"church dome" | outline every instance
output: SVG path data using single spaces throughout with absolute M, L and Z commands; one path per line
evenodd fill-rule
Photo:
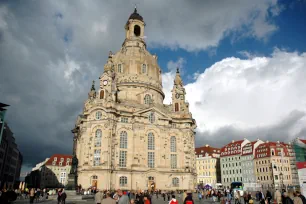
M 133 13 L 130 15 L 129 20 L 131 19 L 143 21 L 143 17 L 139 14 L 137 13 L 137 9 L 135 8 Z

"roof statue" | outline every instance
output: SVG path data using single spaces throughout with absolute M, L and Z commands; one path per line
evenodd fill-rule
M 177 68 L 176 75 L 174 80 L 174 84 L 176 85 L 180 85 L 183 86 L 182 80 L 180 75 L 179 68 Z

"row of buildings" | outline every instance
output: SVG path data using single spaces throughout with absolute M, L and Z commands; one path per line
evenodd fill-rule
M 20 173 L 23 160 L 22 154 L 20 152 L 16 143 L 13 133 L 6 122 L 4 121 L 6 109 L 9 105 L 4 104 L 0 102 L 0 189 L 4 188 L 13 188 L 19 185 L 20 179 Z
M 290 187 L 303 185 L 302 184 L 299 178 L 297 166 L 305 159 L 305 148 L 296 153 L 297 147 L 302 146 L 299 144 L 305 144 L 306 140 L 302 140 L 298 138 L 291 143 L 264 141 L 260 140 L 250 141 L 247 139 L 236 141 L 234 140 L 221 148 L 216 148 L 206 145 L 195 149 L 196 157 L 197 181 L 198 184 L 208 184 L 214 186 L 218 183 L 222 183 L 223 186 L 230 187 L 231 182 L 242 182 L 246 188 L 257 187 L 265 188 Z

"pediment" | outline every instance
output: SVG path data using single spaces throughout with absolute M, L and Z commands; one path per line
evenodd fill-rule
M 134 115 L 142 116 L 144 117 L 148 117 L 148 116 L 151 112 L 155 112 L 156 115 L 157 113 L 157 117 L 161 118 L 159 119 L 171 120 L 173 119 L 166 114 L 159 110 L 159 109 L 155 107 L 151 107 L 149 108 L 140 110 L 134 113 Z

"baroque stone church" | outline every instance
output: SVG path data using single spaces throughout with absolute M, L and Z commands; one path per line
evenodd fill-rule
M 189 105 L 185 99 L 185 89 L 178 69 L 175 77 L 172 92 L 172 101 L 170 105 L 162 104 L 165 96 L 162 89 L 162 73 L 157 61 L 158 57 L 149 53 L 144 39 L 145 23 L 142 16 L 138 15 L 136 7 L 134 11 L 130 16 L 125 26 L 126 37 L 120 50 L 116 53 L 110 52 L 102 74 L 99 78 L 99 90 L 95 90 L 94 81 L 84 105 L 83 113 L 78 116 L 74 130 L 74 155 L 78 158 L 77 172 L 77 183 L 84 188 L 94 186 L 100 189 L 121 189 L 140 190 L 163 189 L 167 190 L 186 189 L 194 189 L 196 182 L 194 139 L 196 123 L 189 111 Z

